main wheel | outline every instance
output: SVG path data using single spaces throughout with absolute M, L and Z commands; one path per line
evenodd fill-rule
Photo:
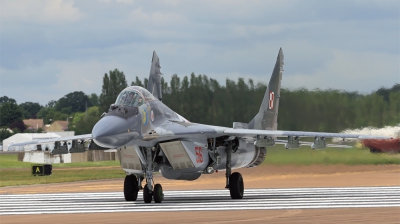
M 229 179 L 229 186 L 230 194 L 232 199 L 241 199 L 243 198 L 244 188 L 244 184 L 243 179 L 241 174 L 237 172 L 236 172 L 232 174 L 231 175 Z
M 126 201 L 136 201 L 137 199 L 139 189 L 138 186 L 138 181 L 135 175 L 128 175 L 125 177 L 124 184 L 124 196 Z
M 154 188 L 153 194 L 154 202 L 157 203 L 161 203 L 163 199 L 164 195 L 163 194 L 163 190 L 161 185 L 160 184 L 156 184 Z
M 152 194 L 147 186 L 148 185 L 145 185 L 143 191 L 143 199 L 145 203 L 151 203 L 152 199 Z

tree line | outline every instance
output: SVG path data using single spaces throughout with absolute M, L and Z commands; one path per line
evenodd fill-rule
M 388 125 L 393 126 L 400 123 L 400 84 L 395 84 L 390 88 L 381 88 L 368 94 L 363 94 L 332 89 L 324 90 L 319 89 L 311 90 L 303 88 L 295 89 L 281 88 L 278 120 L 278 130 L 294 130 L 330 132 L 339 132 L 345 129 L 351 129 L 371 126 L 379 128 Z M 194 75 L 186 76 L 182 79 L 177 75 L 173 75 L 170 83 L 162 82 L 163 88 L 163 100 L 166 105 L 189 120 L 194 122 L 231 127 L 234 121 L 248 123 L 258 113 L 266 88 L 266 83 L 255 83 L 250 79 L 246 82 L 242 77 L 236 81 L 227 79 L 224 86 L 217 81 L 204 75 Z
M 400 84 L 395 84 L 390 88 L 381 88 L 368 94 L 361 94 L 357 92 L 347 92 L 333 89 L 323 90 L 318 89 L 310 90 L 304 88 L 294 89 L 281 88 L 280 103 L 278 119 L 278 128 L 282 130 L 299 130 L 308 131 L 339 132 L 348 128 L 357 128 L 369 126 L 380 127 L 388 125 L 396 125 L 400 123 Z M 231 127 L 234 121 L 247 123 L 257 114 L 266 90 L 266 84 L 240 78 L 236 80 L 226 79 L 226 83 L 220 84 L 216 79 L 210 78 L 205 75 L 197 75 L 193 73 L 189 76 L 180 77 L 174 73 L 169 83 L 162 79 L 163 103 L 192 122 Z M 123 72 L 116 69 L 104 74 L 103 79 L 102 91 L 100 95 L 94 93 L 87 95 L 81 91 L 72 92 L 57 100 L 53 100 L 43 106 L 38 103 L 28 102 L 17 104 L 15 100 L 6 96 L 0 97 L 0 128 L 0 140 L 4 139 L 7 134 L 4 130 L 9 127 L 15 133 L 27 131 L 21 119 L 38 118 L 44 119 L 44 123 L 48 124 L 55 120 L 70 120 L 69 130 L 73 130 L 78 134 L 90 133 L 94 125 L 100 118 L 103 112 L 107 112 L 110 104 L 114 103 L 119 93 L 129 85 Z M 148 82 L 147 77 L 142 81 L 137 77 L 130 85 L 146 87 Z

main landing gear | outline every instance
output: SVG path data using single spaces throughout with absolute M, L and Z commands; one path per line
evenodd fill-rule
M 230 195 L 232 199 L 242 199 L 244 194 L 244 182 L 241 174 L 238 172 L 231 174 L 231 161 L 232 145 L 232 141 L 228 142 L 228 147 L 226 148 L 227 152 L 226 169 L 226 186 L 225 188 L 230 190 Z
M 124 196 L 126 201 L 136 201 L 137 199 L 139 188 L 139 184 L 137 179 L 135 175 L 128 175 L 125 177 L 124 186 Z
M 153 189 L 153 165 L 152 148 L 146 148 L 146 162 L 144 170 L 145 172 L 146 183 L 143 188 L 143 199 L 145 203 L 151 203 L 153 198 L 155 203 L 161 203 L 164 198 L 163 190 L 161 184 L 155 184 Z M 126 201 L 137 201 L 138 192 L 142 187 L 141 183 L 144 177 L 142 176 L 138 178 L 134 175 L 126 175 L 124 183 L 124 195 Z

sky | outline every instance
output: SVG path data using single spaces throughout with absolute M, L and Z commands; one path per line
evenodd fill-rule
M 104 74 L 116 68 L 125 74 L 129 85 L 137 76 L 142 80 L 149 75 L 152 52 L 156 51 L 160 59 L 161 71 L 168 82 L 173 74 L 178 74 L 181 78 L 192 73 L 206 75 L 224 84 L 227 78 L 236 80 L 240 77 L 268 83 L 279 49 L 283 49 L 285 61 L 282 83 L 283 88 L 336 89 L 369 93 L 381 87 L 391 87 L 400 81 L 400 1 L 360 0 L 347 1 L 294 0 L 286 1 L 248 0 L 244 1 L 232 0 L 195 0 L 146 1 L 132 0 L 0 0 L 0 95 L 14 98 L 18 104 L 25 102 L 37 102 L 44 105 L 51 100 L 56 100 L 73 91 L 100 94 Z

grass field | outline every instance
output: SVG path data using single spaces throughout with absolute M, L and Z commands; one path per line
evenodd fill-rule
M 69 182 L 85 180 L 93 180 L 115 178 L 122 178 L 126 175 L 120 167 L 118 161 L 90 162 L 83 163 L 53 164 L 53 174 L 50 176 L 31 176 L 31 164 L 17 161 L 17 154 L 0 154 L 0 187 L 9 186 Z M 368 151 L 370 150 L 353 148 L 347 149 L 329 148 L 322 150 L 313 150 L 308 147 L 304 147 L 294 150 L 287 150 L 281 145 L 268 148 L 267 157 L 263 164 L 282 165 L 297 165 L 301 166 L 314 164 L 325 165 L 341 164 L 350 165 L 368 165 L 391 164 L 400 164 L 400 154 L 393 155 L 385 154 L 373 154 Z
M 115 178 L 121 178 L 125 177 L 125 172 L 120 167 L 118 161 L 87 162 L 83 163 L 77 163 L 55 164 L 53 166 L 53 171 L 51 176 L 35 176 L 31 175 L 31 163 L 21 162 L 17 161 L 17 154 L 0 154 L 0 187 L 9 186 L 29 185 L 34 184 L 43 184 L 52 183 L 69 182 L 87 180 L 93 180 Z
M 1 176 L 0 187 L 39 184 L 57 183 L 66 182 L 70 182 L 88 180 L 108 179 L 113 178 L 121 178 L 125 177 L 125 173 L 120 167 L 104 168 L 96 169 L 86 169 L 82 168 L 76 169 L 60 169 L 54 168 L 52 176 L 32 176 L 29 169 L 0 170 L 0 174 Z

